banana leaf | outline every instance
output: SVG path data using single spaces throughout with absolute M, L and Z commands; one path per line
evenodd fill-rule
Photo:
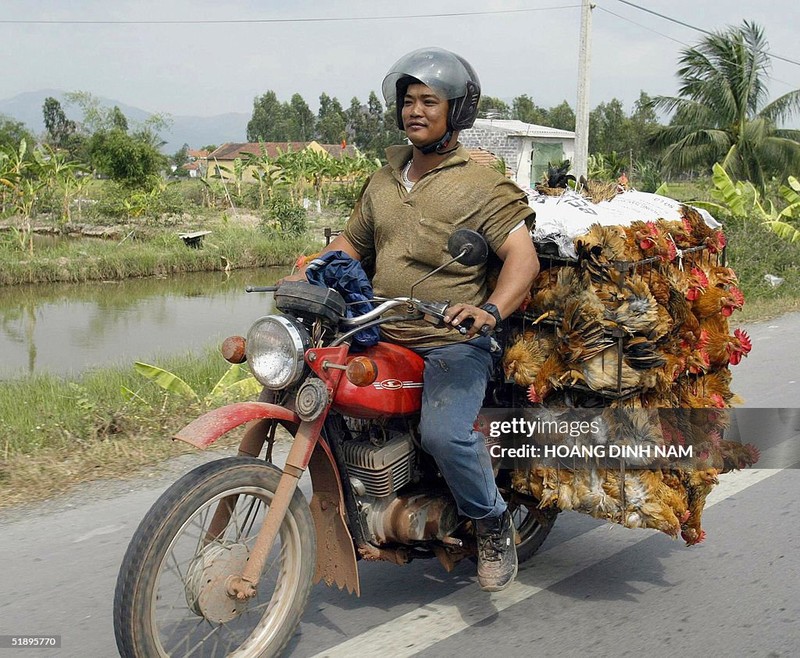
M 187 398 L 193 398 L 199 401 L 199 397 L 196 393 L 186 382 L 176 375 L 156 366 L 137 361 L 134 365 L 136 372 L 149 379 L 154 381 L 161 387 L 169 392 L 177 394 Z

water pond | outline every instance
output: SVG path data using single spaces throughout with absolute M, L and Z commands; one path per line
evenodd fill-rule
M 206 346 L 220 343 L 228 334 L 243 334 L 256 318 L 269 312 L 272 305 L 272 295 L 268 293 L 244 293 L 246 284 L 270 285 L 289 271 L 284 268 L 263 268 L 254 270 L 236 270 L 227 275 L 221 272 L 174 275 L 167 278 L 152 278 L 76 284 L 39 284 L 27 286 L 0 287 L 0 380 L 7 380 L 39 373 L 49 373 L 70 377 L 96 367 L 131 363 L 136 360 L 153 361 L 161 355 L 199 350 Z

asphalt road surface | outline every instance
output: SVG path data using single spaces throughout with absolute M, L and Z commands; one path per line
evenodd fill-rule
M 448 575 L 435 561 L 417 561 L 403 567 L 385 563 L 360 563 L 362 594 L 360 599 L 320 584 L 313 588 L 307 611 L 286 653 L 295 656 L 527 656 L 531 655 L 632 656 L 710 655 L 775 657 L 800 655 L 800 517 L 800 472 L 796 468 L 797 447 L 800 442 L 800 383 L 794 355 L 800 336 L 800 313 L 748 327 L 753 343 L 752 355 L 736 367 L 733 387 L 751 410 L 738 418 L 737 430 L 745 441 L 756 439 L 764 449 L 757 468 L 724 475 L 708 501 L 702 523 L 708 535 L 704 543 L 688 548 L 658 532 L 620 528 L 573 512 L 561 514 L 551 535 L 508 590 L 491 595 L 481 592 L 474 581 L 474 566 L 466 560 Z M 0 656 L 112 657 L 116 655 L 111 616 L 116 574 L 129 539 L 146 510 L 173 480 L 207 456 L 197 455 L 174 460 L 137 480 L 93 483 L 66 497 L 33 507 L 16 509 L 0 515 L 0 635 L 61 635 L 60 649 L 1 649 Z

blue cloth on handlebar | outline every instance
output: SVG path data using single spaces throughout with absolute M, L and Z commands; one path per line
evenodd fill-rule
M 371 283 L 359 261 L 342 251 L 338 250 L 326 253 L 310 262 L 306 270 L 306 278 L 312 284 L 334 289 L 341 294 L 347 304 L 347 316 L 351 318 L 373 310 L 373 305 L 370 300 L 374 297 Z M 368 347 L 377 343 L 380 337 L 380 332 L 377 326 L 365 328 L 356 333 L 353 338 L 356 345 L 363 347 Z

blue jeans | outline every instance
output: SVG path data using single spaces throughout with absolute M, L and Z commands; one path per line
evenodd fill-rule
M 432 456 L 451 491 L 461 514 L 474 519 L 498 516 L 505 511 L 506 505 L 496 486 L 490 458 L 483 434 L 472 429 L 480 409 L 495 357 L 489 350 L 489 338 L 479 337 L 466 342 L 417 351 L 424 359 L 424 383 L 420 427 L 422 446 Z

